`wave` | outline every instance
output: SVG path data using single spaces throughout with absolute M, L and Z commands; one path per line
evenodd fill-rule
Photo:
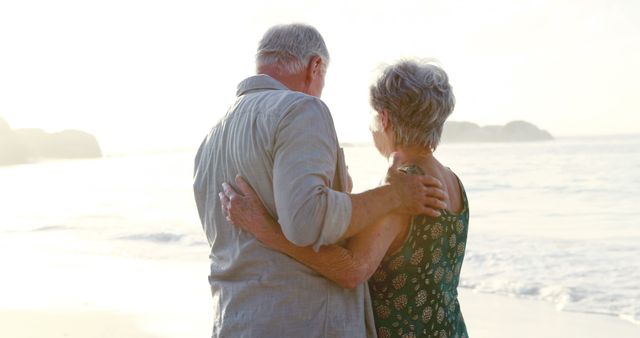
M 156 233 L 149 233 L 137 234 L 119 237 L 116 239 L 124 240 L 143 241 L 157 243 L 173 243 L 181 241 L 186 235 L 182 234 L 169 233 L 163 232 Z
M 73 228 L 68 226 L 62 225 L 50 225 L 48 226 L 44 226 L 36 228 L 31 230 L 33 232 L 56 231 L 63 230 L 69 230 Z
M 628 243 L 622 244 L 601 243 L 596 241 L 526 240 L 512 238 L 489 236 L 479 236 L 469 248 L 462 271 L 460 286 L 479 292 L 545 301 L 554 305 L 559 311 L 594 313 L 619 317 L 636 325 L 640 325 L 640 286 L 636 283 L 640 278 L 640 270 L 636 263 L 640 250 L 636 245 Z
M 205 241 L 199 240 L 201 241 L 193 241 L 188 245 L 191 246 L 208 246 L 208 243 Z
M 607 296 L 594 297 L 591 291 L 579 288 L 571 288 L 560 286 L 550 286 L 524 285 L 517 283 L 506 283 L 502 285 L 498 285 L 494 283 L 485 284 L 461 283 L 459 287 L 472 290 L 480 293 L 493 294 L 518 298 L 538 300 L 553 304 L 558 311 L 592 314 L 612 316 L 622 319 L 640 327 L 640 308 L 632 303 L 634 303 L 633 297 L 620 295 L 607 299 Z M 625 299 L 627 304 L 626 307 L 608 303 L 619 301 L 621 299 Z

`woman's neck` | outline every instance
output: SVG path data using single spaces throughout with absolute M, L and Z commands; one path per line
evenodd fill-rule
M 390 155 L 390 159 L 395 163 L 399 164 L 409 162 L 418 162 L 427 161 L 433 159 L 433 153 L 431 149 L 424 146 L 397 146 Z

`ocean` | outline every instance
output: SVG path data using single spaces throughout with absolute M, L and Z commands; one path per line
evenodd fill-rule
M 546 301 L 555 305 L 557 310 L 612 315 L 640 326 L 640 176 L 640 135 L 624 136 L 565 138 L 544 142 L 512 143 L 444 144 L 435 152 L 440 161 L 459 175 L 467 191 L 471 214 L 466 256 L 459 286 L 480 292 Z M 5 271 L 0 296 L 5 307 L 106 308 L 124 311 L 133 307 L 144 309 L 154 297 L 114 297 L 130 284 L 145 288 L 144 272 L 134 262 L 152 262 L 159 270 L 201 265 L 198 295 L 206 290 L 208 246 L 199 222 L 191 189 L 194 150 L 108 156 L 102 159 L 57 161 L 0 168 L 0 263 Z M 345 145 L 345 154 L 356 192 L 376 186 L 385 173 L 387 164 L 371 145 Z M 113 271 L 119 269 L 141 278 L 119 279 L 113 276 L 91 276 L 104 270 Z M 113 289 L 101 298 L 91 286 L 107 277 Z M 179 302 L 181 290 L 165 290 L 165 295 Z M 66 271 L 70 276 L 56 275 L 56 271 Z

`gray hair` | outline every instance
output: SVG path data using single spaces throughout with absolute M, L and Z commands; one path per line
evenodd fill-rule
M 445 120 L 449 117 L 455 107 L 455 98 L 446 73 L 431 60 L 420 61 L 414 60 L 403 60 L 385 68 L 378 80 L 370 88 L 370 103 L 377 113 L 387 110 L 394 134 L 396 145 L 404 146 L 421 145 L 435 150 L 439 144 Z
M 260 42 L 257 50 L 256 59 L 257 68 L 263 65 L 275 65 L 279 67 L 282 72 L 289 74 L 299 73 L 305 69 L 313 56 L 320 56 L 323 62 L 323 72 L 329 64 L 329 54 L 324 41 L 320 33 L 313 27 L 309 25 L 294 23 L 295 24 L 279 25 L 273 26 L 265 33 Z

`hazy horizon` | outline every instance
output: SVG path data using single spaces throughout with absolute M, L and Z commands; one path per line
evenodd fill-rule
M 368 85 L 381 65 L 405 57 L 436 58 L 448 73 L 458 102 L 451 121 L 468 121 L 483 125 L 501 125 L 514 120 L 526 120 L 556 136 L 640 134 L 640 102 L 634 97 L 640 84 L 640 3 L 629 1 L 499 1 L 477 2 L 407 1 L 390 6 L 381 1 L 336 3 L 284 1 L 215 4 L 195 2 L 114 1 L 102 4 L 68 0 L 54 3 L 42 1 L 0 3 L 0 94 L 0 115 L 14 128 L 41 128 L 51 132 L 66 129 L 81 129 L 96 135 L 105 152 L 195 147 L 234 100 L 236 84 L 254 73 L 254 51 L 263 31 L 274 24 L 298 21 L 313 24 L 323 34 L 332 57 L 323 98 L 332 111 L 339 138 L 344 143 L 369 142 L 369 122 Z
M 104 156 L 135 154 L 191 151 L 195 152 L 201 141 L 206 136 L 206 132 L 201 135 L 199 140 L 193 144 L 177 143 L 173 145 L 169 144 L 163 144 L 155 146 L 151 145 L 143 146 L 115 146 L 107 141 L 105 145 L 98 136 L 98 141 Z M 633 137 L 640 136 L 640 132 L 620 133 L 584 134 L 574 134 L 558 135 L 549 130 L 542 127 L 543 126 L 535 125 L 539 128 L 550 132 L 554 139 L 550 140 L 512 141 L 442 141 L 442 145 L 451 144 L 504 143 L 509 144 L 516 144 L 524 142 L 548 142 L 556 140 L 575 139 L 579 139 L 620 138 Z M 372 138 L 352 139 L 347 137 L 345 139 L 339 138 L 341 146 L 368 146 L 375 147 Z M 25 126 L 15 127 L 0 115 L 0 119 L 5 120 L 12 129 L 42 129 L 48 133 L 54 133 L 70 129 L 69 128 L 55 129 L 47 129 L 36 126 Z M 473 121 L 458 121 L 452 120 L 446 122 L 469 122 L 477 124 L 481 127 L 492 126 L 504 126 L 504 124 L 500 125 L 485 125 L 479 124 Z

